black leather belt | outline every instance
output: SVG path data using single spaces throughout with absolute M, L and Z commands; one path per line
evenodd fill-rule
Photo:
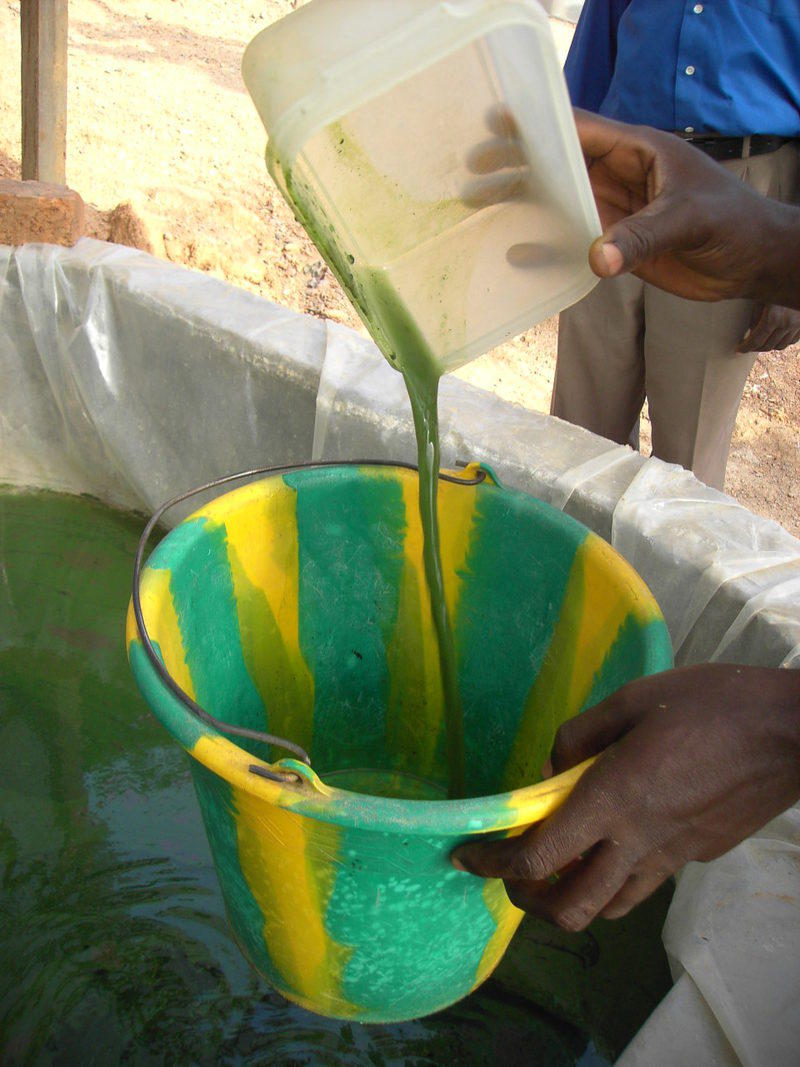
M 752 135 L 748 137 L 727 137 L 710 134 L 687 134 L 680 131 L 679 136 L 699 149 L 712 158 L 719 161 L 744 158 L 761 155 L 775 151 L 794 139 L 775 135 Z

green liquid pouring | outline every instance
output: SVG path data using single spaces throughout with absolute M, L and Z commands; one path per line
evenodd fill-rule
M 441 369 L 415 322 L 395 291 L 379 271 L 359 272 L 360 291 L 369 313 L 368 325 L 376 324 L 375 334 L 391 347 L 386 354 L 403 375 L 412 408 L 418 454 L 420 519 L 423 531 L 423 559 L 438 647 L 445 716 L 449 793 L 450 797 L 463 797 L 466 793 L 463 712 L 458 679 L 455 646 L 444 590 L 438 520 L 438 474 L 440 466 L 440 450 L 437 401 Z
M 296 215 L 339 280 L 384 355 L 403 376 L 412 408 L 418 454 L 420 515 L 424 538 L 423 557 L 434 625 L 437 637 L 445 716 L 449 793 L 451 799 L 466 796 L 463 713 L 458 680 L 455 647 L 444 591 L 438 522 L 438 475 L 440 463 L 437 397 L 442 368 L 409 311 L 382 270 L 355 267 L 353 258 L 338 246 L 333 227 L 317 203 L 309 186 L 295 177 L 267 152 L 268 167 L 292 206 Z

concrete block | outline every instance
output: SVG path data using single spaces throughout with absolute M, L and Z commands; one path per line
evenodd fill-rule
M 33 242 L 71 246 L 83 235 L 85 216 L 84 203 L 78 193 L 64 186 L 34 181 L 17 181 L 9 179 L 0 179 L 0 244 L 15 246 Z

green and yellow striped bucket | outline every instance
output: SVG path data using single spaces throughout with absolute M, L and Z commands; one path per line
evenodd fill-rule
M 473 836 L 513 831 L 545 816 L 563 799 L 580 771 L 539 781 L 557 726 L 637 676 L 671 666 L 670 641 L 657 604 L 632 568 L 603 541 L 580 524 L 530 496 L 503 488 L 485 468 L 469 468 L 460 479 L 439 482 L 441 542 L 447 596 L 455 637 L 465 720 L 467 799 L 448 801 L 441 682 L 424 575 L 416 470 L 364 464 L 301 469 L 246 484 L 203 507 L 164 537 L 140 575 L 141 615 L 156 653 L 181 689 L 218 720 L 291 739 L 310 754 L 311 767 L 255 740 L 230 739 L 191 712 L 165 682 L 144 649 L 134 613 L 129 611 L 127 638 L 131 667 L 150 707 L 187 753 L 233 933 L 252 965 L 286 997 L 322 1015 L 385 1022 L 421 1017 L 463 997 L 486 979 L 501 958 L 520 920 L 500 881 L 483 881 L 450 866 L 451 849 Z

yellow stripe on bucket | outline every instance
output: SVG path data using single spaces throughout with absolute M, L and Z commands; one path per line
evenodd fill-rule
M 225 516 L 229 556 L 243 649 L 248 670 L 267 710 L 270 729 L 291 738 L 307 750 L 311 750 L 313 729 L 314 681 L 299 646 L 299 561 L 296 513 L 296 494 L 282 485 L 266 495 L 255 486 L 251 490 L 252 500 Z M 267 632 L 268 616 L 264 609 L 264 600 L 277 630 L 277 634 Z
M 522 918 L 523 912 L 515 907 L 509 900 L 502 881 L 498 879 L 488 879 L 483 890 L 483 897 L 486 907 L 496 924 L 496 928 L 486 946 L 477 969 L 473 989 L 480 985 L 494 970 L 502 958 L 510 941 Z
M 444 710 L 438 647 L 431 620 L 430 597 L 423 566 L 423 534 L 419 519 L 418 482 L 413 478 L 405 476 L 400 478 L 406 518 L 404 550 L 405 558 L 398 598 L 398 616 L 392 641 L 387 649 L 390 678 L 390 690 L 387 714 L 387 743 L 389 748 L 405 755 L 407 769 L 424 778 L 434 775 L 436 754 L 443 730 Z M 452 619 L 457 606 L 460 581 L 458 574 L 465 565 L 475 501 L 474 488 L 440 483 L 440 491 L 447 501 L 440 518 L 442 560 L 446 601 Z
M 590 694 L 594 680 L 601 668 L 619 630 L 633 611 L 641 623 L 656 617 L 656 609 L 651 597 L 642 597 L 631 604 L 631 597 L 623 595 L 619 579 L 627 579 L 628 565 L 598 536 L 590 533 L 576 551 L 555 629 L 537 677 L 529 691 L 517 736 L 512 746 L 503 782 L 506 789 L 527 781 L 535 780 L 548 753 L 542 743 L 543 738 L 551 742 L 559 725 L 579 712 Z M 603 566 L 594 565 L 601 559 Z
M 353 1014 L 358 1008 L 344 1001 L 341 995 L 341 975 L 352 950 L 333 941 L 324 927 L 324 917 L 335 879 L 341 831 L 337 827 L 308 820 L 279 807 L 265 803 L 244 790 L 234 788 L 232 792 L 236 814 L 240 866 L 245 879 L 264 917 L 264 938 L 272 961 L 294 995 L 311 1004 L 329 1006 L 331 1011 Z M 319 862 L 320 852 L 325 862 Z
M 171 571 L 167 569 L 156 569 L 146 568 L 142 574 L 140 586 L 140 599 L 143 617 L 151 640 L 158 645 L 163 659 L 175 681 L 190 698 L 195 699 L 194 687 L 182 639 L 179 623 L 170 591 Z M 126 642 L 128 646 L 139 638 L 132 602 L 129 607 L 126 625 Z
M 445 597 L 451 621 L 454 625 L 458 610 L 458 605 L 462 584 L 461 576 L 465 569 L 473 528 L 473 518 L 477 497 L 476 488 L 469 486 L 462 486 L 451 483 L 440 483 L 440 510 L 439 517 L 441 552 Z M 478 465 L 473 465 L 463 473 L 464 478 L 473 474 Z

